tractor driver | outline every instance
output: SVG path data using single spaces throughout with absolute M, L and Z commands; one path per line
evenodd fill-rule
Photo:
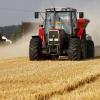
M 85 13 L 81 12 L 79 14 L 79 19 L 77 21 L 77 28 L 76 35 L 82 40 L 84 38 L 85 34 L 85 29 L 90 21 L 89 20 L 84 18 L 84 14 Z

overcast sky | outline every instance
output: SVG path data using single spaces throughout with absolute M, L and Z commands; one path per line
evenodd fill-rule
M 100 12 L 98 9 L 100 2 L 99 2 L 100 0 L 0 0 L 0 26 L 1 26 L 7 25 L 18 24 L 25 20 L 25 21 L 32 20 L 33 20 L 33 13 L 31 12 L 27 12 L 27 10 L 31 11 L 35 11 L 40 9 L 44 9 L 48 7 L 54 7 L 52 6 L 59 7 L 74 7 L 78 9 L 80 12 L 80 10 L 82 11 L 86 11 L 86 15 L 86 16 L 90 17 L 89 15 L 91 10 L 92 11 L 95 13 L 97 11 L 99 11 Z M 87 10 L 89 11 L 87 13 L 86 9 Z
M 100 26 L 100 0 L 0 0 L 0 26 L 3 26 L 17 24 L 21 24 L 22 21 L 33 21 L 34 17 L 33 12 L 36 11 L 42 10 L 49 7 L 72 7 L 78 9 L 78 11 L 83 11 L 85 12 L 85 16 L 90 19 L 91 23 L 89 25 L 87 29 L 88 29 L 89 34 L 92 34 L 95 40 L 99 40 L 100 40 L 99 28 Z M 98 41 L 96 42 L 100 43 Z M 29 11 L 31 12 L 28 12 Z

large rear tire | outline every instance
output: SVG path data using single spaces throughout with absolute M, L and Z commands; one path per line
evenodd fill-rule
M 76 38 L 71 38 L 69 44 L 68 54 L 68 58 L 71 60 L 80 60 L 81 58 L 81 43 L 80 39 L 75 37 Z
M 42 46 L 42 42 L 39 36 L 35 36 L 31 38 L 33 39 L 30 40 L 29 51 L 29 57 L 30 61 L 36 60 L 40 60 L 42 55 L 41 56 Z
M 95 53 L 94 46 L 94 42 L 91 40 L 86 40 L 87 44 L 87 58 L 94 58 Z

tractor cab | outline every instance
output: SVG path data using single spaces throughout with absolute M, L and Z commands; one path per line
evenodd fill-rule
M 52 9 L 46 9 L 45 20 L 45 34 L 48 34 L 49 32 L 49 30 L 57 30 L 55 29 L 60 30 L 62 29 L 63 30 L 68 34 L 74 34 L 74 30 L 76 27 L 76 18 L 77 20 L 76 15 L 76 9 L 70 8 L 63 8 L 59 10 L 58 10 L 54 8 Z

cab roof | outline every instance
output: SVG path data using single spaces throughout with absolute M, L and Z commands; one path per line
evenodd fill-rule
M 73 8 L 48 8 L 47 7 L 46 12 L 55 12 L 53 11 L 58 12 L 77 12 L 77 10 Z

